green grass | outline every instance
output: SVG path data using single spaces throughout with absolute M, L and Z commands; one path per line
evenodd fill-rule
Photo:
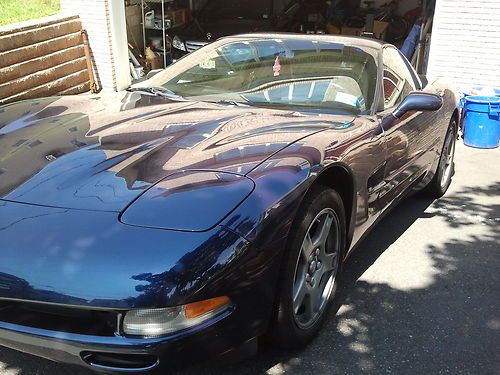
M 32 19 L 44 17 L 56 14 L 60 8 L 60 0 L 0 0 L 0 26 Z

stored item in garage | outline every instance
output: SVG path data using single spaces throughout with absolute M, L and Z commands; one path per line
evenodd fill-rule
M 367 32 L 366 28 L 362 27 L 355 27 L 343 26 L 341 29 L 341 34 L 351 36 L 372 36 L 378 39 L 383 39 L 386 31 L 389 25 L 387 22 L 379 21 L 373 21 L 373 31 L 369 33 Z
M 146 27 L 150 27 L 150 28 L 154 27 L 154 24 L 155 14 L 154 10 L 150 10 L 152 11 L 147 12 L 144 17 L 144 26 Z
M 154 52 L 153 51 L 151 47 L 147 47 L 146 50 L 146 59 L 149 70 L 154 70 L 162 68 L 162 62 L 160 56 Z
M 303 9 L 304 5 L 299 0 L 294 0 L 281 5 L 275 0 L 262 0 L 238 3 L 237 7 L 233 0 L 208 0 L 202 8 L 193 15 L 193 20 L 186 19 L 186 24 L 181 27 L 174 21 L 174 28 L 168 32 L 172 38 L 173 54 L 174 59 L 179 58 L 217 40 L 218 38 L 238 33 L 270 31 L 315 31 L 319 30 L 312 26 L 316 22 L 308 22 L 310 13 Z M 320 16 L 315 13 L 310 20 L 317 20 Z M 302 15 L 304 20 L 300 23 Z

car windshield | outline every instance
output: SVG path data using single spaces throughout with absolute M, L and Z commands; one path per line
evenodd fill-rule
M 377 79 L 376 49 L 361 47 L 336 42 L 327 37 L 296 37 L 285 39 L 240 39 L 230 38 L 217 41 L 187 56 L 142 84 L 148 87 L 161 87 L 169 90 L 180 96 L 197 100 L 226 100 L 264 107 L 283 107 L 295 109 L 318 108 L 357 114 L 366 113 L 371 109 L 374 98 Z
M 272 0 L 256 0 L 244 2 L 240 2 L 232 0 L 213 0 L 208 2 L 204 9 L 204 13 L 212 19 L 253 19 L 251 20 L 268 19 L 271 17 L 272 7 Z

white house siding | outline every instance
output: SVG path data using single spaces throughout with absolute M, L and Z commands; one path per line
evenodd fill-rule
M 427 73 L 430 78 L 444 77 L 461 89 L 477 86 L 500 87 L 500 0 L 437 0 L 432 36 L 428 69 Z
M 62 10 L 79 15 L 84 29 L 88 32 L 89 40 L 95 67 L 95 74 L 101 88 L 105 91 L 115 91 L 124 89 L 130 85 L 130 78 L 127 41 L 126 33 L 124 0 L 61 0 L 61 6 Z

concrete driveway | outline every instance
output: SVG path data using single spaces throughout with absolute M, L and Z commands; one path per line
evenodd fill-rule
M 312 344 L 302 351 L 282 353 L 263 346 L 257 356 L 236 365 L 220 366 L 214 363 L 189 369 L 178 375 L 211 374 L 493 374 L 500 374 L 500 150 L 473 150 L 460 144 L 457 150 L 456 172 L 451 189 L 444 198 L 436 202 L 417 196 L 408 199 L 393 211 L 364 242 L 348 262 L 337 304 L 332 310 L 328 322 L 320 335 Z M 90 375 L 89 371 L 57 364 L 6 349 L 0 349 L 0 375 Z

